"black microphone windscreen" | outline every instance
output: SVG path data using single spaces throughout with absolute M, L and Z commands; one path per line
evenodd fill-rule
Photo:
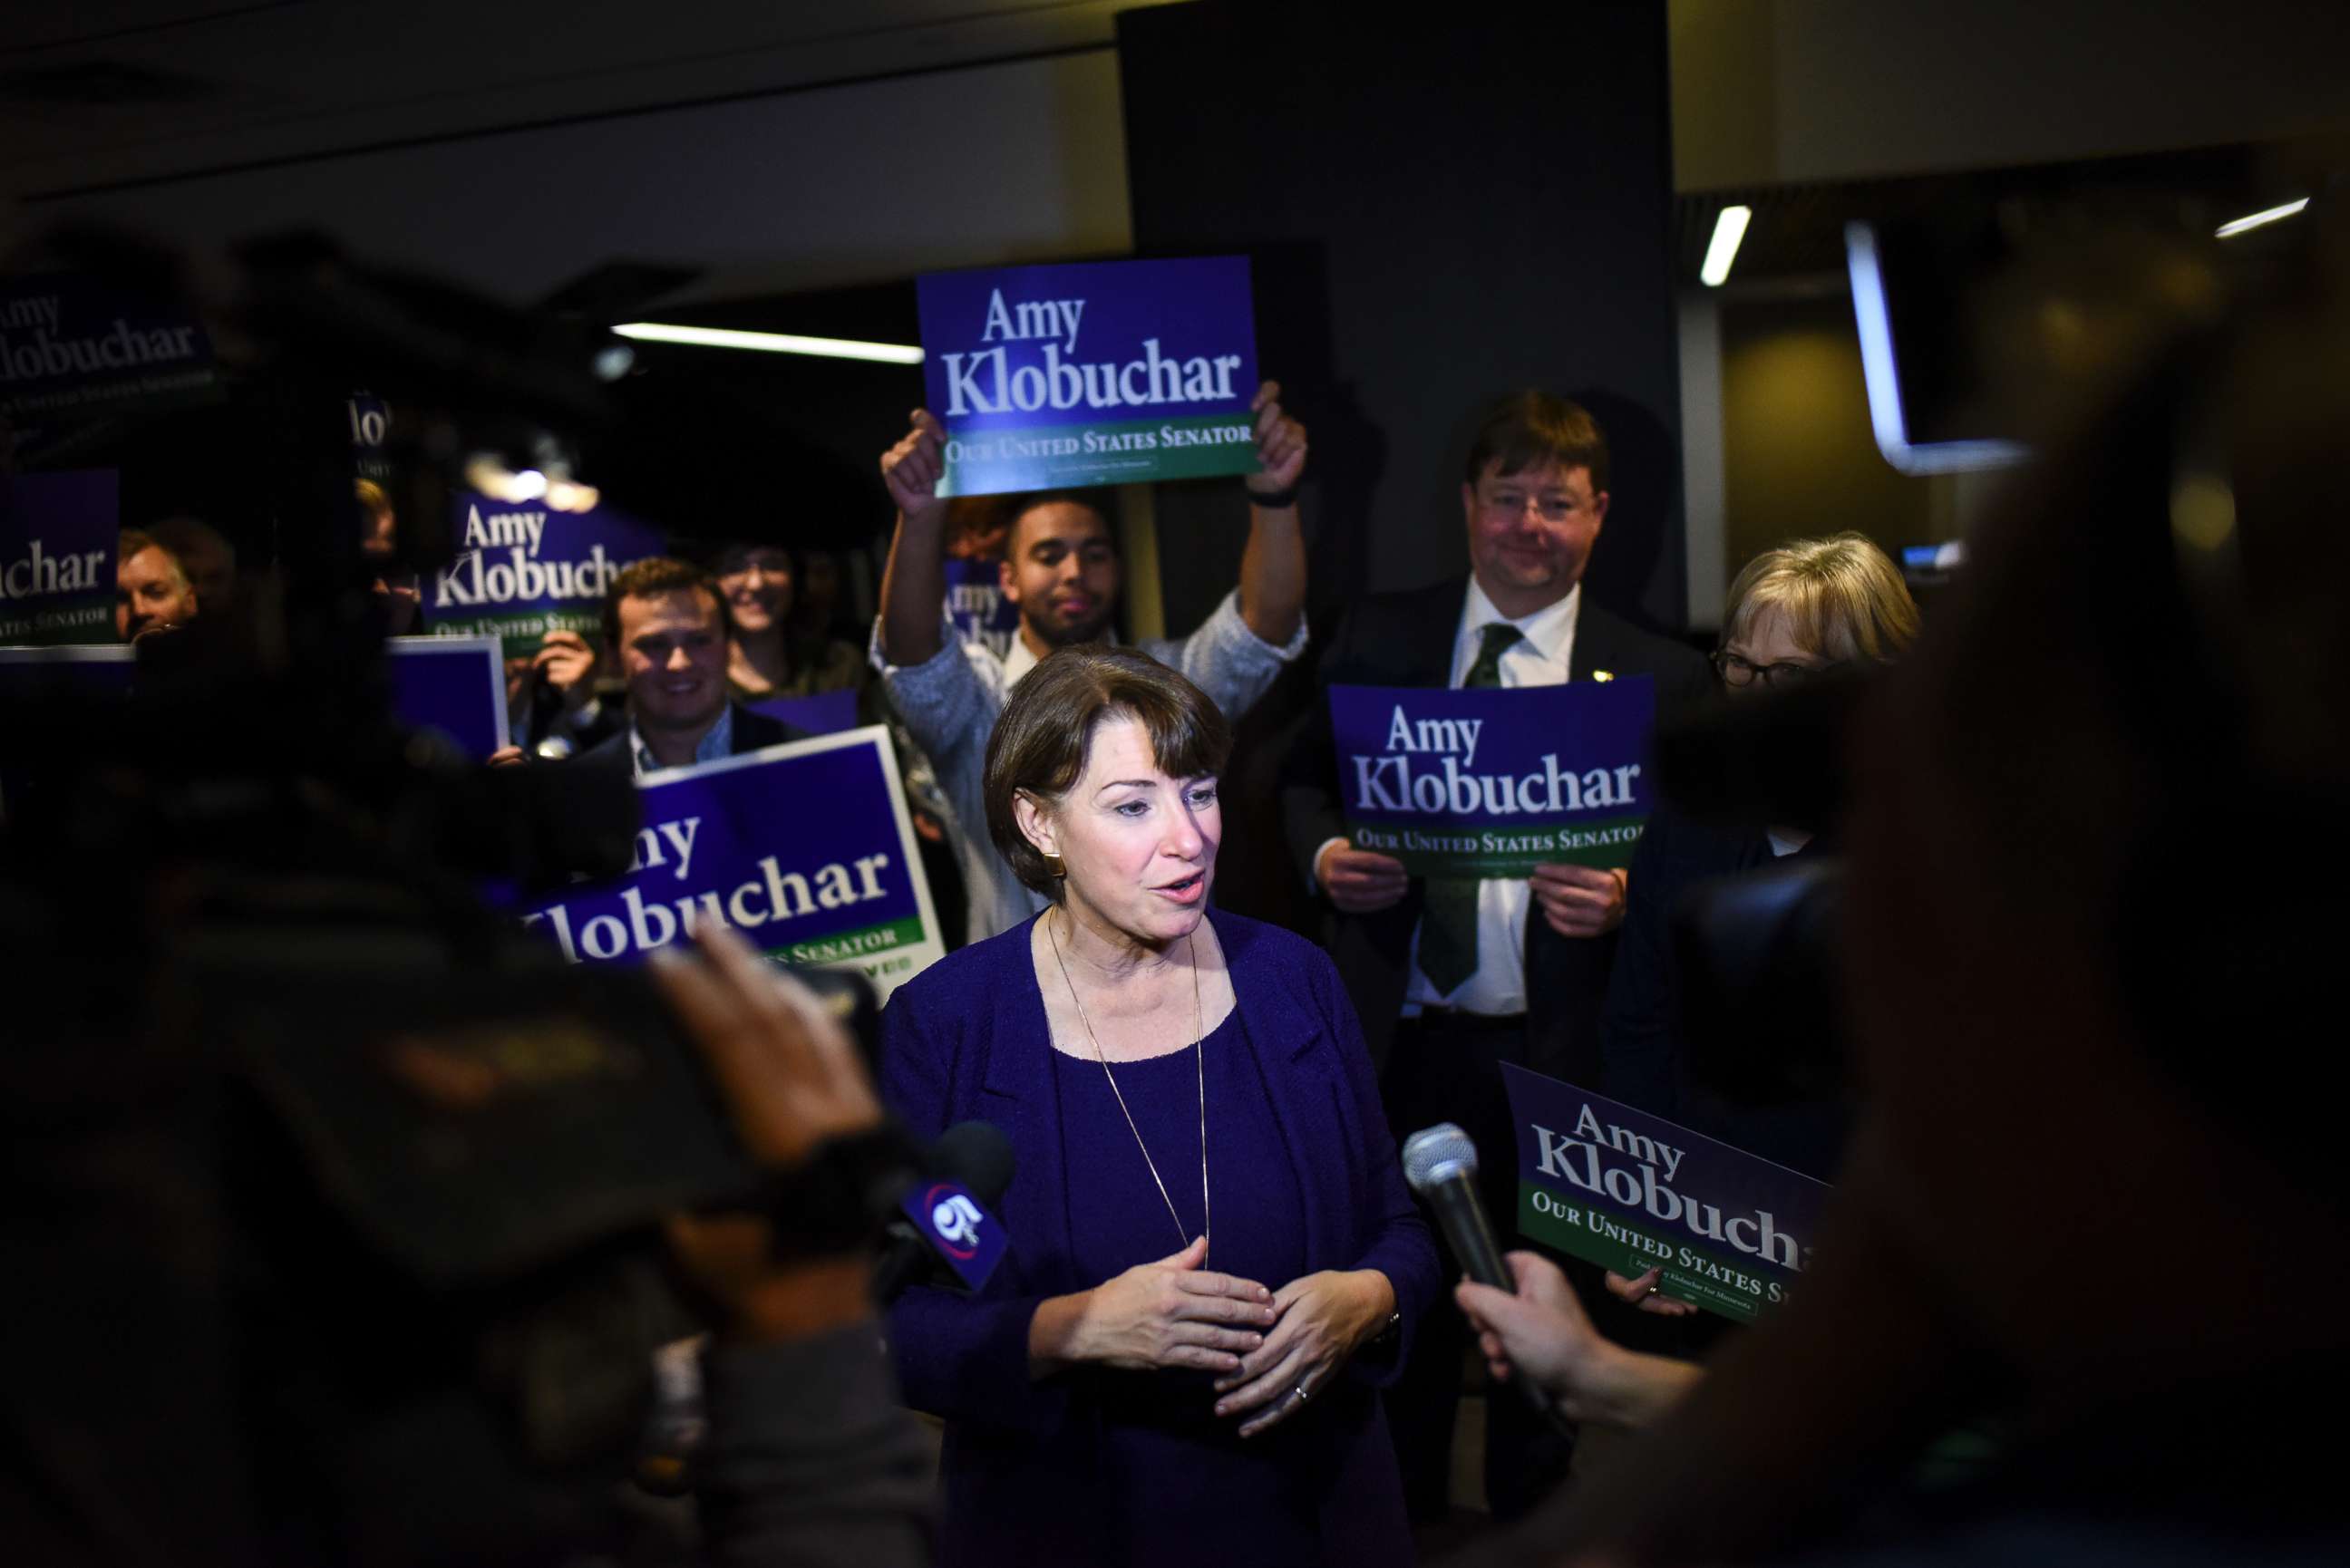
M 1000 1202 L 1014 1174 L 1016 1159 L 1010 1141 L 1001 1129 L 985 1121 L 971 1120 L 956 1124 L 942 1133 L 931 1149 L 930 1174 L 961 1182 L 982 1205 L 992 1208 Z

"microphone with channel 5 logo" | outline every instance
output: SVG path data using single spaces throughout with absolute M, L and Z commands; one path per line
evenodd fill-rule
M 906 1219 L 893 1221 L 873 1278 L 875 1300 L 886 1306 L 914 1283 L 951 1275 L 966 1290 L 978 1291 L 992 1273 L 1008 1244 L 1003 1228 L 992 1211 L 1010 1185 L 1016 1161 L 1007 1137 L 993 1125 L 974 1119 L 949 1127 L 933 1145 L 925 1168 L 929 1174 L 910 1186 L 899 1204 Z

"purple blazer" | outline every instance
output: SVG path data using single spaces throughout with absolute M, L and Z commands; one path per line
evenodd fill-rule
M 917 1287 L 890 1313 L 889 1345 L 907 1402 L 949 1421 L 943 1468 L 948 1522 L 941 1547 L 962 1561 L 1008 1561 L 1042 1552 L 1095 1552 L 1081 1500 L 1103 1433 L 1079 1376 L 1032 1380 L 1027 1357 L 1028 1325 L 1040 1301 L 1102 1283 L 1078 1274 L 1070 1257 L 1066 1169 L 1047 1022 L 1030 956 L 1031 922 L 951 954 L 896 992 L 882 1017 L 884 1096 L 916 1137 L 929 1139 L 962 1119 L 986 1119 L 1007 1134 L 1016 1156 L 1015 1176 L 999 1208 L 1010 1250 L 979 1296 Z M 1313 1466 L 1343 1494 L 1392 1485 L 1393 1459 L 1374 1389 L 1395 1376 L 1420 1315 L 1437 1303 L 1443 1288 L 1435 1247 L 1408 1193 L 1357 1021 L 1324 950 L 1277 927 L 1211 910 L 1235 992 L 1240 1038 L 1254 1054 L 1298 1178 L 1308 1270 L 1378 1268 L 1390 1280 L 1401 1314 L 1400 1334 L 1362 1352 L 1326 1397 L 1351 1411 Z M 1336 1535 L 1388 1512 L 1359 1499 L 1330 1512 Z

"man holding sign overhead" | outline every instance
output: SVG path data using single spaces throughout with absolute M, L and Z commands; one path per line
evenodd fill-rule
M 1505 400 L 1484 421 L 1468 455 L 1461 491 L 1471 571 L 1429 588 L 1368 597 L 1347 617 L 1323 664 L 1325 683 L 1347 689 L 1373 727 L 1343 755 L 1332 705 L 1346 722 L 1348 692 L 1315 708 L 1284 771 L 1284 815 L 1296 866 L 1332 910 L 1329 946 L 1378 1064 L 1391 1125 L 1401 1133 L 1440 1121 L 1459 1122 L 1480 1146 L 1494 1214 L 1514 1214 L 1511 1127 L 1498 1064 L 1509 1061 L 1571 1078 L 1596 1058 L 1597 1018 L 1624 903 L 1626 864 L 1646 798 L 1638 715 L 1617 711 L 1648 681 L 1660 704 L 1705 689 L 1707 668 L 1697 653 L 1639 630 L 1584 598 L 1578 585 L 1608 510 L 1606 438 L 1583 408 L 1530 389 Z M 1464 1330 L 1452 1317 L 1432 1327 L 1390 1401 L 1414 1518 L 1442 1517 Z M 1504 1516 L 1530 1506 L 1556 1467 L 1508 1426 L 1515 1408 L 1497 1401 L 1491 1410 L 1487 1487 Z M 1552 704 L 1506 697 L 1511 691 L 1577 686 Z M 1411 689 L 1453 689 L 1442 701 L 1412 704 Z
M 1102 505 L 1081 492 L 1031 499 L 1012 519 L 1000 578 L 1003 597 L 1018 606 L 1021 628 L 1002 659 L 946 617 L 942 561 L 947 504 L 939 491 L 946 470 L 944 436 L 932 414 L 917 410 L 910 432 L 881 459 L 882 475 L 899 511 L 872 653 L 892 703 L 931 763 L 958 818 L 958 850 L 970 898 L 969 939 L 975 941 L 1012 928 L 1044 908 L 1043 900 L 1024 886 L 986 838 L 983 776 L 987 741 L 1012 686 L 1055 649 L 1110 638 L 1123 572 Z M 1295 496 L 1306 457 L 1305 431 L 1280 408 L 1277 385 L 1267 382 L 1251 403 L 1259 472 L 1246 479 L 1251 527 L 1237 588 L 1189 637 L 1146 643 L 1143 649 L 1200 686 L 1229 718 L 1246 711 L 1304 647 L 1305 557 Z

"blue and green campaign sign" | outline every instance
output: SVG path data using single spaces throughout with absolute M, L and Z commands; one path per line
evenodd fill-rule
M 1341 809 L 1353 846 L 1395 857 L 1415 876 L 1518 878 L 1543 863 L 1612 867 L 1628 865 L 1654 799 L 1643 768 L 1656 707 L 1652 677 L 1502 689 L 1331 687 L 1329 697 L 1338 769 Z
M 684 937 L 704 919 L 732 927 L 772 958 L 795 963 L 858 970 L 883 997 L 944 953 L 930 894 L 921 871 L 886 729 L 868 727 L 690 767 L 663 770 L 639 778 L 642 819 L 630 871 L 618 881 L 582 888 L 522 916 L 525 924 L 551 938 L 572 961 L 631 961 Z
M 182 304 L 130 295 L 107 281 L 68 275 L 45 275 L 0 281 L 0 415 L 25 428 L 143 408 L 167 407 L 217 398 L 220 389 L 212 348 L 201 326 Z
M 1807 1264 L 1832 1189 L 1806 1176 L 1561 1081 L 1505 1063 L 1502 1066 L 1516 1133 L 1520 1190 L 1518 1229 L 1530 1239 L 1631 1278 L 1658 1268 L 1660 1293 L 1745 1323 L 1789 1299 Z
M 917 282 L 928 405 L 946 428 L 946 471 L 940 493 L 963 495 L 1228 475 L 1257 472 L 1251 404 L 1258 384 L 1249 268 L 1244 256 L 1030 266 L 923 275 Z
M 119 475 L 110 469 L 0 475 L 0 644 L 102 643 L 112 640 L 119 508 Z
M 559 511 L 541 502 L 507 503 L 471 491 L 460 491 L 454 500 L 453 533 L 459 553 L 450 565 L 428 575 L 424 586 L 424 616 L 433 634 L 497 636 L 509 658 L 529 658 L 536 652 L 547 632 L 576 631 L 593 643 L 599 638 L 604 595 L 613 576 L 635 561 L 665 553 L 660 531 L 608 505 L 581 512 Z

